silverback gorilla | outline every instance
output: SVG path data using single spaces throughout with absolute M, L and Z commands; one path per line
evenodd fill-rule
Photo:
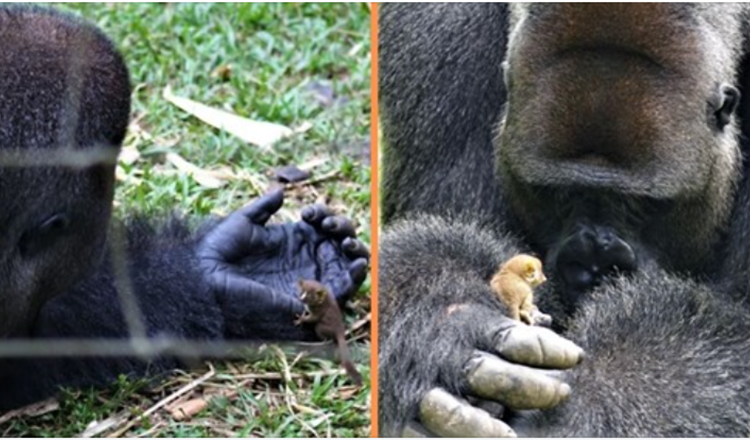
M 129 335 L 118 296 L 110 249 L 112 230 L 110 224 L 116 156 L 125 135 L 129 117 L 130 84 L 125 63 L 108 39 L 94 27 L 67 15 L 37 7 L 0 6 L 0 207 L 0 276 L 3 288 L 0 297 L 0 341 L 16 338 L 123 338 Z M 194 231 L 175 218 L 157 226 L 151 221 L 133 219 L 127 222 L 127 274 L 148 335 L 198 340 L 239 339 L 314 340 L 313 330 L 295 327 L 292 320 L 304 309 L 296 294 L 295 282 L 300 278 L 321 280 L 343 301 L 364 281 L 369 255 L 365 246 L 354 238 L 354 228 L 347 219 L 331 215 L 325 207 L 317 205 L 304 209 L 299 223 L 265 225 L 283 203 L 283 193 L 276 190 L 222 220 L 213 221 Z M 147 362 L 136 358 L 0 359 L 0 412 L 53 394 L 60 386 L 103 385 L 120 374 L 147 374 L 178 366 L 177 359 L 162 358 Z M 76 156 L 102 159 L 75 162 Z
M 750 431 L 750 189 L 747 162 L 750 114 L 747 100 L 740 100 L 740 91 L 747 91 L 749 16 L 742 4 L 383 4 L 380 13 L 380 98 L 384 142 L 382 210 L 385 227 L 380 247 L 380 423 L 385 435 L 428 433 L 452 436 L 747 436 Z M 531 327 L 509 320 L 487 284 L 497 265 L 520 251 L 542 256 L 550 282 L 538 294 L 541 309 L 554 314 L 554 328 Z

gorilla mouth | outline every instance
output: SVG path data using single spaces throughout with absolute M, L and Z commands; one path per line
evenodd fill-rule
M 653 196 L 655 191 L 654 176 L 647 173 L 634 170 L 625 169 L 603 156 L 592 153 L 586 153 L 585 155 L 574 159 L 537 158 L 529 159 L 535 163 L 526 163 L 515 168 L 513 174 L 527 184 L 557 187 L 573 187 L 595 189 L 603 189 L 636 196 Z M 663 190 L 670 191 L 670 187 Z M 663 196 L 669 197 L 670 193 Z

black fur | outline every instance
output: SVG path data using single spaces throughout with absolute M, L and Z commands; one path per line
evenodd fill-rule
M 599 288 L 576 291 L 581 301 L 576 305 L 563 291 L 554 263 L 546 268 L 551 278 L 536 295 L 541 309 L 554 315 L 555 327 L 587 351 L 583 364 L 563 374 L 573 391 L 568 403 L 544 412 L 508 413 L 506 420 L 519 434 L 563 436 L 746 436 L 750 430 L 750 375 L 745 365 L 750 357 L 750 209 L 750 182 L 747 161 L 735 164 L 734 149 L 747 152 L 750 131 L 747 64 L 746 12 L 736 5 L 664 7 L 662 26 L 631 28 L 605 7 L 557 5 L 522 6 L 530 18 L 526 26 L 526 45 L 541 55 L 503 69 L 511 24 L 509 6 L 496 4 L 384 5 L 380 8 L 380 100 L 384 142 L 382 191 L 384 229 L 380 249 L 380 427 L 384 435 L 398 435 L 405 424 L 417 417 L 419 400 L 435 385 L 464 396 L 468 390 L 463 369 L 474 348 L 489 350 L 487 325 L 504 312 L 489 292 L 488 277 L 501 261 L 520 251 L 535 253 L 550 263 L 582 218 L 609 232 L 635 253 L 637 264 L 631 277 L 612 270 Z M 619 89 L 595 101 L 601 89 L 572 63 L 556 76 L 543 69 L 544 80 L 521 75 L 518 70 L 554 65 L 543 53 L 564 27 L 594 38 L 622 37 L 609 46 L 615 52 L 581 59 L 608 74 L 606 60 L 613 60 L 615 81 L 624 70 L 616 64 L 627 58 L 643 76 L 630 78 L 644 90 L 652 85 L 655 59 L 704 82 L 688 87 L 675 76 L 666 76 L 648 109 L 679 102 L 670 124 L 658 124 L 659 136 L 627 138 L 633 133 L 608 129 L 635 120 L 636 108 Z M 630 166 L 619 183 L 600 188 L 583 179 L 587 165 L 569 175 L 551 159 L 552 171 L 534 170 L 537 158 L 582 154 L 578 148 L 589 148 L 603 160 Z M 719 121 L 700 96 L 711 97 L 723 82 L 734 83 L 743 94 L 736 119 Z M 691 32 L 699 33 L 704 25 L 715 33 L 717 48 L 707 55 L 705 70 L 689 64 L 698 51 L 661 45 L 663 39 L 687 46 Z M 649 59 L 616 52 L 639 38 L 644 28 L 659 36 Z M 660 175 L 664 158 L 696 172 L 691 184 Z M 622 98 L 623 103 L 613 104 L 606 122 L 571 105 L 595 105 Z M 690 123 L 696 143 L 681 141 L 688 119 L 706 116 L 706 127 Z M 549 114 L 516 112 L 541 102 L 558 104 Z M 460 303 L 475 313 L 471 319 L 449 317 L 447 310 Z M 576 124 L 590 128 L 588 138 L 566 138 Z M 528 90 L 562 90 L 581 90 L 571 95 L 535 95 Z M 728 165 L 705 172 L 717 151 Z M 642 171 L 653 181 L 654 194 L 642 193 Z M 574 21 L 590 12 L 612 22 Z M 708 175 L 703 192 L 688 188 Z M 739 149 L 732 134 L 736 126 L 742 134 Z M 592 253 L 580 259 L 596 262 L 601 258 Z M 561 179 L 581 179 L 578 184 L 563 184 Z M 556 124 L 568 116 L 570 125 Z
M 180 339 L 206 340 L 222 338 L 224 334 L 224 319 L 211 288 L 203 278 L 194 250 L 196 238 L 178 219 L 167 222 L 160 231 L 144 220 L 138 220 L 129 225 L 128 265 L 130 278 L 149 337 L 162 336 Z M 97 358 L 21 359 L 4 360 L 0 376 L 4 392 L 0 396 L 0 411 L 36 401 L 51 395 L 61 387 L 99 386 L 108 384 L 119 374 L 135 377 L 161 372 L 181 366 L 174 358 L 145 359 L 101 357 Z M 91 274 L 76 287 L 54 298 L 43 307 L 30 336 L 42 340 L 46 338 L 126 338 L 130 335 L 115 285 L 111 258 L 107 257 L 91 269 Z

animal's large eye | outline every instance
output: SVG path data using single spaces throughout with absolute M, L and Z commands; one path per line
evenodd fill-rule
M 19 243 L 19 250 L 23 256 L 31 256 L 54 243 L 57 239 L 68 231 L 70 224 L 70 217 L 64 213 L 59 213 L 53 215 L 42 222 L 41 224 L 26 231 L 22 236 Z

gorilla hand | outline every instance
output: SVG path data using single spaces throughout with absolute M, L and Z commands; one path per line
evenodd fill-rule
M 302 213 L 302 221 L 271 225 L 265 224 L 283 204 L 283 190 L 278 190 L 264 196 L 247 206 L 231 214 L 208 233 L 199 244 L 198 251 L 201 267 L 224 312 L 227 337 L 250 337 L 264 339 L 313 339 L 311 329 L 293 325 L 293 318 L 305 309 L 297 297 L 297 280 L 302 279 L 315 279 L 326 285 L 340 302 L 344 302 L 366 279 L 369 254 L 367 247 L 355 238 L 354 228 L 348 219 L 331 215 L 325 206 L 316 205 L 305 208 Z
M 576 345 L 546 328 L 525 325 L 502 316 L 482 319 L 490 316 L 485 311 L 477 310 L 478 306 L 469 306 L 452 313 L 466 315 L 458 318 L 458 323 L 476 327 L 466 333 L 477 335 L 477 348 L 465 364 L 464 370 L 466 394 L 481 400 L 496 402 L 511 410 L 545 409 L 552 408 L 567 398 L 571 391 L 569 386 L 542 369 L 567 369 L 576 365 L 583 359 L 583 351 Z M 422 425 L 409 425 L 405 434 L 414 435 L 426 430 L 441 436 L 460 437 L 515 437 L 515 432 L 511 428 L 485 411 L 466 400 L 457 397 L 440 388 L 435 388 L 426 393 L 420 404 L 419 417 Z

